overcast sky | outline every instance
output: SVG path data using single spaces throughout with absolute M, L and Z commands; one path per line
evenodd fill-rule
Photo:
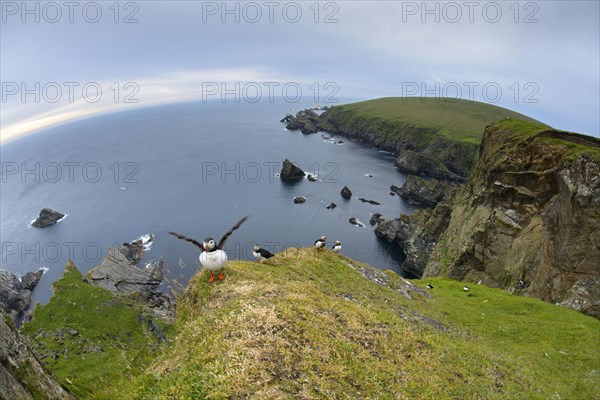
M 178 101 L 224 99 L 232 102 L 237 94 L 241 101 L 268 101 L 269 95 L 294 97 L 299 87 L 304 99 L 314 97 L 318 88 L 317 104 L 344 98 L 364 99 L 403 95 L 459 97 L 492 103 L 524 113 L 559 129 L 599 135 L 600 85 L 600 1 L 411 2 L 407 1 L 286 1 L 230 2 L 158 1 L 108 2 L 26 2 L 1 0 L 1 111 L 2 141 L 56 123 L 97 113 Z M 220 86 L 229 89 L 229 94 L 219 93 Z

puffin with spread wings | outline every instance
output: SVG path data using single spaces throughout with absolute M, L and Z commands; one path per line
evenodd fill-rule
M 182 240 L 186 241 L 195 245 L 202 250 L 199 257 L 200 262 L 202 266 L 210 271 L 209 283 L 213 282 L 215 278 L 213 271 L 219 271 L 218 277 L 221 281 L 225 278 L 223 271 L 227 261 L 227 254 L 223 249 L 227 240 L 231 234 L 241 226 L 249 217 L 245 216 L 239 221 L 227 232 L 223 236 L 217 244 L 212 237 L 205 238 L 202 243 L 180 234 L 169 231 L 168 233 Z

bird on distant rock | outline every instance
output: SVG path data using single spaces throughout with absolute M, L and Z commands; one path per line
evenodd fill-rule
M 429 283 L 428 282 L 426 287 L 429 289 L 433 289 L 434 287 Z
M 257 261 L 261 262 L 265 260 L 274 256 L 274 255 L 267 250 L 262 248 L 261 249 L 261 245 L 255 244 L 253 248 L 253 255 L 256 259 Z
M 466 292 L 470 290 L 469 286 L 465 285 L 463 288 L 463 292 L 464 291 Z
M 320 238 L 315 241 L 314 246 L 319 250 L 325 247 L 326 243 L 326 236 L 321 236 Z
M 249 217 L 245 216 L 228 231 L 223 235 L 218 244 L 215 241 L 212 237 L 208 237 L 201 243 L 193 239 L 177 233 L 169 231 L 168 233 L 182 240 L 184 240 L 195 245 L 203 251 L 199 254 L 199 259 L 202 266 L 210 271 L 209 283 L 213 282 L 215 278 L 213 271 L 219 271 L 218 277 L 221 281 L 225 278 L 223 271 L 227 261 L 227 254 L 223 249 L 227 240 L 231 234 L 241 226 Z
M 341 249 L 341 242 L 338 240 L 337 239 L 335 243 L 332 247 L 333 252 L 338 253 Z

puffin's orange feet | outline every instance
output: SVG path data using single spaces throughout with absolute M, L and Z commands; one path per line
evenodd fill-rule
M 218 277 L 220 280 L 224 280 L 225 278 L 226 277 L 222 274 L 224 273 L 219 273 Z
M 209 283 L 212 283 L 214 281 L 215 277 L 212 273 L 210 274 Z

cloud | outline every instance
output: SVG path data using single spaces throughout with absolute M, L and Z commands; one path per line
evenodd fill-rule
M 266 97 L 270 95 L 279 97 L 281 93 L 279 88 L 284 84 L 306 86 L 312 84 L 312 80 L 295 80 L 268 69 L 230 68 L 232 69 L 211 69 L 196 71 L 184 71 L 152 77 L 133 78 L 119 81 L 83 82 L 77 84 L 70 97 L 68 85 L 58 84 L 62 89 L 62 95 L 59 102 L 51 103 L 46 97 L 56 98 L 56 91 L 47 90 L 48 95 L 44 94 L 44 87 L 40 85 L 38 95 L 41 100 L 37 103 L 30 92 L 23 100 L 20 92 L 8 97 L 2 108 L 3 113 L 0 142 L 5 143 L 32 132 L 69 121 L 91 116 L 140 107 L 197 100 L 208 101 L 223 98 L 235 101 L 234 96 Z M 90 89 L 87 95 L 83 89 L 87 84 Z M 35 86 L 29 86 L 26 90 L 31 90 Z

